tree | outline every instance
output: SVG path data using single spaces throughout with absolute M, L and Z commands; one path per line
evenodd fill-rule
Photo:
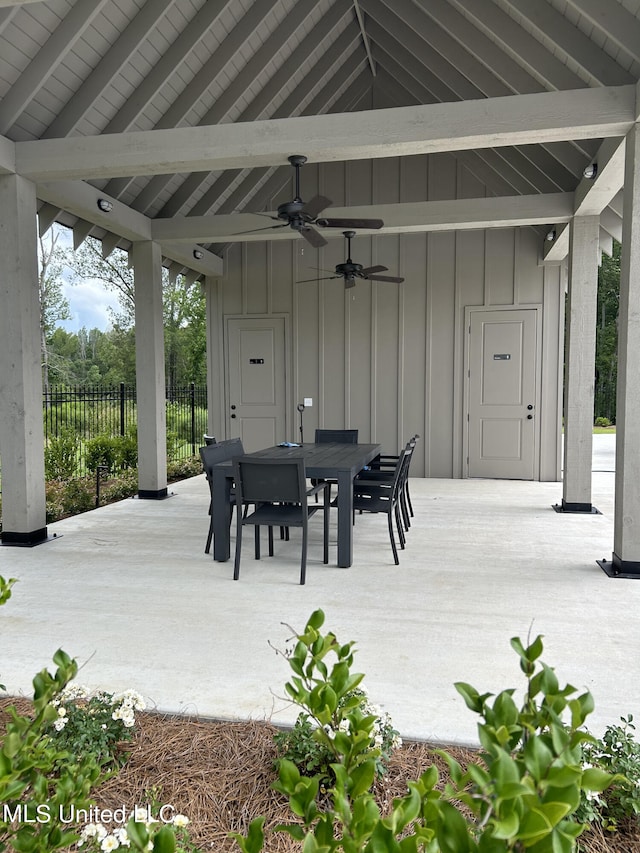
M 70 319 L 71 315 L 68 301 L 63 295 L 62 289 L 63 285 L 62 277 L 66 264 L 66 256 L 58 244 L 59 232 L 51 230 L 46 235 L 39 237 L 39 272 L 38 276 L 40 305 L 40 329 L 43 383 L 45 389 L 49 388 L 49 373 L 52 368 L 49 351 L 48 338 L 61 320 Z M 61 369 L 60 365 L 56 365 L 56 369 Z
M 598 274 L 598 292 L 597 303 L 598 317 L 596 335 L 595 416 L 604 417 L 615 423 L 616 414 L 617 361 L 618 323 L 621 243 L 614 241 L 612 256 L 603 255 Z

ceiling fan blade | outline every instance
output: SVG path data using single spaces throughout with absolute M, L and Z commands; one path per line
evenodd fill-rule
M 396 283 L 400 283 L 404 282 L 404 278 L 385 276 L 372 275 L 364 277 L 368 280 L 376 281 Z
M 368 267 L 360 270 L 360 274 L 368 277 L 372 273 L 376 273 L 386 271 L 389 269 L 385 266 L 379 265 Z
M 320 248 L 327 245 L 327 242 L 318 231 L 311 227 L 306 227 L 299 230 L 304 239 L 308 242 L 315 248 Z
M 303 206 L 303 212 L 312 219 L 315 219 L 321 211 L 332 204 L 331 200 L 321 195 L 316 195 L 308 202 Z
M 285 227 L 287 227 L 288 223 L 279 223 L 281 224 L 270 226 L 266 226 L 261 228 L 249 230 L 249 231 L 238 232 L 238 235 L 248 234 L 253 233 Z
M 316 224 L 322 227 L 334 227 L 352 229 L 379 229 L 383 227 L 384 223 L 382 219 L 359 219 L 337 218 L 321 218 L 316 220 Z
M 326 280 L 331 280 L 336 279 L 344 277 L 340 275 L 335 275 L 333 276 L 316 278 L 305 280 L 300 280 L 295 283 L 305 283 L 321 281 Z

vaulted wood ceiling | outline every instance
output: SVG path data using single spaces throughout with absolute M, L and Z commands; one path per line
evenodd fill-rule
M 57 220 L 72 227 L 77 245 L 89 234 L 102 238 L 104 254 L 147 235 L 159 238 L 175 265 L 210 273 L 223 243 L 257 220 L 251 217 L 231 226 L 224 215 L 261 210 L 283 186 L 292 184 L 286 153 L 316 154 L 316 160 L 367 156 L 365 142 L 382 146 L 373 156 L 451 149 L 494 197 L 523 196 L 522 207 L 535 206 L 535 195 L 547 197 L 529 224 L 566 222 L 576 209 L 600 212 L 603 241 L 621 235 L 623 157 L 620 139 L 638 115 L 636 84 L 640 76 L 640 0 L 146 0 L 34 0 L 16 3 L 0 0 L 0 171 L 17 171 L 36 181 L 41 231 Z M 440 227 L 456 227 L 464 216 L 453 208 L 387 211 L 397 231 L 441 216 Z M 598 159 L 598 204 L 580 189 L 584 166 Z M 313 123 L 310 117 L 351 112 L 360 114 L 339 139 L 338 124 Z M 484 199 L 486 210 L 472 210 L 464 227 L 480 227 L 484 216 L 505 216 L 497 200 Z M 461 108 L 391 114 L 384 109 L 473 102 L 465 113 Z M 209 247 L 201 264 L 186 262 L 188 240 Z M 116 203 L 108 216 L 95 208 L 96 190 Z M 423 148 L 405 143 L 419 125 Z M 535 95 L 571 91 L 567 98 L 539 99 Z M 279 124 L 278 120 L 309 116 L 308 122 Z M 78 138 L 104 138 L 102 149 Z M 185 133 L 156 133 L 152 144 L 148 132 L 178 129 Z

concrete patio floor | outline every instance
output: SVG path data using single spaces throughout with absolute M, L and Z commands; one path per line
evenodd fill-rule
M 0 574 L 19 578 L 10 601 L 0 611 L 0 677 L 11 694 L 31 694 L 31 677 L 62 647 L 82 664 L 78 682 L 112 691 L 135 687 L 157 710 L 222 719 L 270 719 L 276 724 L 293 722 L 298 711 L 282 698 L 290 668 L 272 647 L 284 648 L 292 626 L 301 630 L 314 608 L 325 610 L 326 624 L 343 641 L 357 641 L 356 670 L 363 672 L 371 699 L 388 711 L 403 737 L 475 745 L 477 722 L 452 685 L 465 680 L 484 692 L 524 686 L 510 637 L 544 634 L 544 661 L 555 668 L 560 680 L 593 692 L 596 708 L 588 727 L 596 734 L 628 712 L 640 719 L 640 582 L 608 578 L 594 561 L 612 554 L 614 475 L 605 460 L 593 474 L 593 503 L 603 515 L 556 514 L 551 507 L 562 498 L 562 484 L 509 481 L 413 479 L 410 486 L 416 515 L 398 568 L 393 565 L 384 517 L 357 516 L 354 534 L 355 563 L 349 570 L 336 567 L 335 528 L 329 566 L 321 563 L 321 514 L 313 518 L 306 586 L 298 585 L 300 548 L 295 530 L 289 543 L 276 540 L 276 557 L 254 562 L 251 530 L 246 539 L 239 582 L 232 581 L 232 562 L 217 563 L 203 553 L 208 525 L 208 490 L 204 475 L 172 485 L 170 499 L 159 502 L 130 499 L 49 526 L 53 540 L 34 549 L 0 548 Z

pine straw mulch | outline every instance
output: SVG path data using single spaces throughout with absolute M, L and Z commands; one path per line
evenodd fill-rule
M 285 833 L 269 834 L 268 828 L 293 819 L 285 797 L 272 790 L 276 752 L 272 736 L 278 730 L 268 722 L 241 722 L 207 721 L 141 712 L 136 718 L 136 733 L 130 745 L 128 760 L 119 772 L 95 791 L 95 801 L 100 808 L 131 808 L 136 805 L 169 804 L 190 818 L 189 837 L 199 850 L 220 853 L 239 850 L 234 840 L 227 837 L 230 831 L 245 833 L 251 820 L 260 815 L 266 816 L 267 842 L 264 847 L 271 853 L 299 853 L 300 849 Z M 435 745 L 418 742 L 406 742 L 394 753 L 387 776 L 376 784 L 375 795 L 382 811 L 389 807 L 393 798 L 406 793 L 406 780 L 415 779 L 431 764 L 437 764 L 442 778 L 446 777 L 446 764 L 434 753 Z M 582 835 L 580 849 L 588 853 L 640 853 L 640 826 L 636 825 L 632 831 L 605 836 L 599 829 Z M 455 746 L 446 748 L 463 765 L 478 758 L 473 750 Z M 2 709 L 13 702 L 23 714 L 29 709 L 26 700 L 0 700 L 0 731 L 4 716 Z

